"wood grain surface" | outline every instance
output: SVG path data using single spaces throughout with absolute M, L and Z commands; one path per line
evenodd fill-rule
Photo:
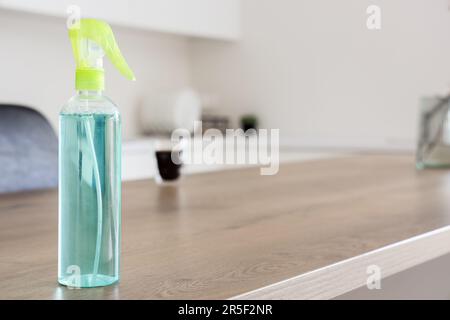
M 163 299 L 228 298 L 278 282 L 447 225 L 450 220 L 450 171 L 415 171 L 413 157 L 397 155 L 362 155 L 348 157 L 282 165 L 277 176 L 260 176 L 257 168 L 202 174 L 184 177 L 177 187 L 160 187 L 150 180 L 128 182 L 123 185 L 123 208 L 122 267 L 120 284 L 104 288 L 72 290 L 57 285 L 57 191 L 53 190 L 0 196 L 0 299 Z
M 289 279 L 230 298 L 232 300 L 260 300 L 283 299 L 323 300 L 346 296 L 345 294 L 354 291 L 378 291 L 378 297 L 383 297 L 386 281 L 390 284 L 390 276 L 403 272 L 407 273 L 415 267 L 437 258 L 445 256 L 450 252 L 450 225 L 436 230 L 371 251 L 300 275 Z M 405 291 L 409 289 L 408 293 L 404 292 L 404 297 L 419 296 L 423 294 L 416 283 L 403 283 L 402 286 Z M 435 274 L 420 274 L 421 280 L 433 278 Z M 379 282 L 378 290 L 373 290 L 375 281 Z M 432 280 L 427 288 L 432 289 Z M 446 285 L 442 283 L 440 287 L 442 293 L 442 287 Z M 446 265 L 440 269 L 446 269 Z M 414 278 L 409 281 L 414 282 Z

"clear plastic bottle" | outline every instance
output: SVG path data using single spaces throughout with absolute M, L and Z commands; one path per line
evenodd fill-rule
M 119 281 L 121 224 L 121 123 L 119 111 L 112 101 L 103 95 L 104 85 L 103 57 L 106 55 L 117 69 L 128 79 L 135 80 L 134 75 L 120 52 L 111 29 L 107 23 L 94 19 L 82 19 L 68 30 L 76 63 L 75 84 L 77 94 L 69 100 L 60 113 L 59 152 L 59 213 L 58 280 L 61 284 L 74 287 L 94 287 L 110 285 Z
M 78 287 L 92 287 L 109 285 L 119 281 L 120 232 L 121 216 L 121 130 L 120 114 L 114 104 L 99 91 L 79 91 L 60 112 L 60 156 L 59 168 L 60 172 L 59 215 L 59 264 L 58 279 L 61 284 Z

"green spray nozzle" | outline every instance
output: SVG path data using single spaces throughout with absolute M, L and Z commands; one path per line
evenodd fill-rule
M 77 68 L 76 73 L 76 90 L 103 90 L 104 86 L 104 79 L 103 58 L 105 54 L 116 68 L 118 69 L 123 76 L 130 80 L 135 80 L 134 74 L 125 60 L 115 40 L 114 35 L 109 25 L 102 21 L 94 19 L 80 19 L 79 23 L 75 24 L 69 31 L 69 35 L 72 45 Z

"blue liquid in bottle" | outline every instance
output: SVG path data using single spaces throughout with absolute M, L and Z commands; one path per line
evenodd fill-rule
M 72 287 L 95 287 L 109 285 L 119 281 L 120 232 L 121 224 L 121 171 L 120 117 L 118 111 L 114 108 L 93 108 L 82 111 L 78 110 L 63 110 L 60 115 L 60 156 L 59 168 L 60 172 L 59 195 L 59 247 L 58 280 L 61 284 Z

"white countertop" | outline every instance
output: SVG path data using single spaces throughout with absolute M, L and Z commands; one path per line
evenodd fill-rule
M 154 153 L 156 144 L 160 139 L 148 137 L 138 139 L 124 142 L 122 148 L 122 178 L 124 181 L 133 180 L 138 180 L 152 178 L 155 176 L 156 164 Z M 300 161 L 308 161 L 318 159 L 338 157 L 343 155 L 343 153 L 329 152 L 317 152 L 294 150 L 285 150 L 280 147 L 280 163 L 286 163 Z M 183 174 L 191 174 L 224 170 L 235 169 L 250 166 L 245 164 L 225 165 L 227 164 L 215 164 L 211 165 L 203 164 L 189 164 L 183 166 L 182 170 Z

